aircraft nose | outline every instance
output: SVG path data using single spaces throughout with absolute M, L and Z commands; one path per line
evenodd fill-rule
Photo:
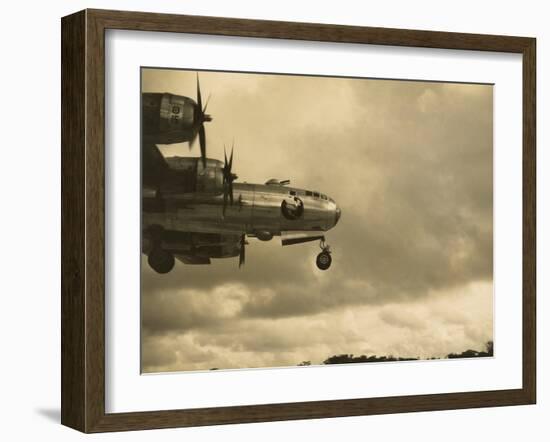
M 335 226 L 338 222 L 341 216 L 341 210 L 337 205 L 335 212 L 335 220 L 334 224 Z

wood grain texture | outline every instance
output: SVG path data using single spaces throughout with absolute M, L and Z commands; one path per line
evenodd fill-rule
M 62 423 L 85 432 L 113 431 L 299 419 L 527 404 L 534 403 L 536 397 L 535 308 L 536 272 L 536 178 L 535 131 L 536 127 L 535 74 L 535 42 L 533 38 L 299 23 L 97 10 L 88 10 L 63 18 L 62 23 L 62 305 Z M 326 401 L 112 414 L 105 414 L 105 273 L 104 269 L 105 235 L 105 167 L 104 76 L 105 68 L 104 37 L 106 29 L 119 29 L 333 42 L 523 53 L 523 385 L 521 389 L 510 390 Z
M 529 396 L 532 404 L 536 402 L 536 39 L 530 39 L 523 52 L 523 162 L 522 166 L 523 182 L 523 313 L 523 388 Z
M 469 50 L 514 52 L 521 53 L 528 42 L 529 38 L 476 34 L 368 27 L 262 20 L 255 20 L 213 17 L 102 10 L 88 10 L 96 19 L 101 21 L 106 29 L 121 29 L 166 32 L 181 32 L 197 34 L 222 35 L 314 41 L 402 46 Z
M 85 165 L 84 155 L 85 149 L 85 64 L 83 48 L 85 37 L 84 27 L 85 21 L 85 12 L 80 12 L 63 19 L 62 34 L 62 122 L 61 134 L 62 144 L 61 171 L 61 191 L 62 195 L 61 206 L 62 255 L 61 272 L 61 318 L 62 322 L 61 345 L 62 360 L 61 364 L 62 392 L 61 423 L 79 430 L 84 428 L 86 398 L 85 393 L 85 299 L 86 292 L 84 287 L 85 275 L 85 208 L 84 187 Z

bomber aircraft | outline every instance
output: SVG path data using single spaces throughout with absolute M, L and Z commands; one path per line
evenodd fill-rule
M 204 123 L 212 121 L 212 117 L 206 113 L 208 102 L 203 106 L 199 78 L 197 73 L 197 102 L 189 97 L 176 95 L 169 93 L 142 93 L 142 132 L 143 142 L 151 142 L 157 144 L 168 144 L 188 142 L 191 149 L 198 135 L 203 165 L 206 168 L 206 139 Z
M 239 257 L 239 268 L 244 264 L 247 238 L 256 238 L 261 241 L 269 241 L 275 236 L 280 236 L 283 247 L 318 240 L 321 250 L 316 259 L 317 268 L 327 270 L 332 263 L 331 250 L 325 240 L 325 232 L 334 227 L 340 219 L 341 210 L 333 199 L 320 192 L 290 187 L 288 180 L 270 179 L 264 184 L 255 184 L 235 182 L 238 177 L 233 172 L 233 147 L 228 160 L 224 152 L 224 162 L 204 157 L 164 157 L 156 144 L 143 140 L 142 149 L 142 252 L 147 256 L 150 267 L 160 274 L 171 272 L 176 259 L 185 264 L 210 264 L 213 258 Z

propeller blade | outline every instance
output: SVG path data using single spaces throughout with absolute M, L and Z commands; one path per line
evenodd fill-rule
M 198 72 L 197 74 L 197 101 L 198 109 L 202 110 L 202 100 L 200 88 Z
M 200 145 L 201 157 L 204 169 L 205 167 L 206 169 L 206 141 L 204 125 L 202 123 L 199 129 L 199 139 Z
M 232 206 L 234 202 L 233 193 L 233 182 L 231 179 L 229 182 L 229 194 L 230 202 L 231 206 Z
M 222 218 L 225 218 L 225 215 L 227 203 L 227 188 L 228 184 L 227 175 L 228 161 L 227 159 L 226 148 L 224 144 L 224 166 L 222 171 L 223 173 L 223 201 Z
M 244 233 L 241 237 L 240 245 L 239 260 L 239 269 L 245 262 L 245 250 L 246 240 L 246 236 Z
M 233 183 L 236 178 L 237 180 L 237 175 L 233 174 L 232 171 L 233 156 L 234 150 L 232 145 L 230 156 L 228 161 L 225 145 L 224 146 L 224 155 L 223 178 L 223 186 L 224 200 L 223 213 L 224 217 L 227 204 L 227 199 L 229 199 L 230 205 L 234 205 Z
M 197 139 L 198 133 L 198 131 L 189 142 L 188 145 L 189 143 L 189 149 L 190 151 L 193 147 Z
M 225 218 L 226 209 L 227 205 L 227 193 L 224 189 L 223 198 L 223 205 L 222 214 L 222 218 Z
M 210 93 L 207 98 L 206 102 L 204 106 L 204 108 L 202 108 L 202 112 L 203 116 L 203 118 L 206 112 L 207 108 L 207 107 L 211 97 L 211 93 Z
M 194 113 L 194 125 L 197 131 L 189 143 L 189 148 L 192 148 L 198 135 L 200 144 L 201 156 L 203 167 L 206 167 L 206 139 L 204 123 L 213 120 L 210 115 L 205 114 L 211 95 L 209 95 L 203 108 L 202 97 L 198 71 L 197 73 L 197 104 Z
M 229 190 L 230 202 L 232 206 L 233 204 L 233 183 L 234 177 L 232 173 L 232 165 L 233 161 L 234 145 L 232 145 L 232 147 L 229 162 L 228 179 L 229 177 Z

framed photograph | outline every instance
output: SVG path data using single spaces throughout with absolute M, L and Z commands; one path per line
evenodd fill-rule
M 62 423 L 85 433 L 528 404 L 536 401 L 536 210 L 535 101 L 536 45 L 534 38 L 97 10 L 87 10 L 62 18 Z

